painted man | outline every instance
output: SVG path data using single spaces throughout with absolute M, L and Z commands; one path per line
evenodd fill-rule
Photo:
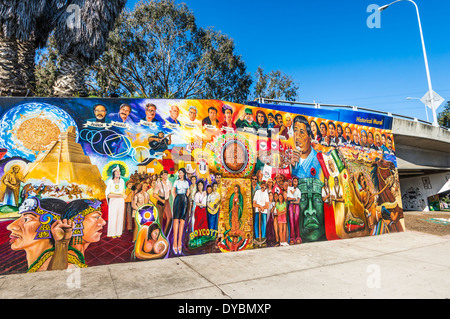
M 291 162 L 291 167 L 292 175 L 300 178 L 319 178 L 322 172 L 320 163 L 317 157 L 317 152 L 312 148 L 311 141 L 313 137 L 310 125 L 304 116 L 299 115 L 294 118 L 294 140 L 295 148 L 292 155 Z
M 256 191 L 253 197 L 253 207 L 255 211 L 254 226 L 255 238 L 261 243 L 262 239 L 266 238 L 266 227 L 267 215 L 269 208 L 270 204 L 268 192 L 266 190 L 266 182 L 262 181 L 260 185 L 260 189 Z

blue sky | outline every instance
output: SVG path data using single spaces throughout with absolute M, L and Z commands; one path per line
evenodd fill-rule
M 293 77 L 300 87 L 298 101 L 352 105 L 400 114 L 426 120 L 425 106 L 418 100 L 406 100 L 406 97 L 422 97 L 428 90 L 423 54 L 415 8 L 413 4 L 407 1 L 397 2 L 380 14 L 380 28 L 369 28 L 366 21 L 373 12 L 366 12 L 370 4 L 384 5 L 392 1 L 372 0 L 318 0 L 314 1 L 294 0 L 226 0 L 218 1 L 196 0 L 174 1 L 186 3 L 196 17 L 198 25 L 202 27 L 212 27 L 234 39 L 237 53 L 242 56 L 250 73 L 254 74 L 259 65 L 267 71 L 280 70 Z M 450 1 L 438 0 L 415 0 L 419 8 L 431 75 L 433 89 L 446 100 L 450 99 L 450 26 L 447 21 L 450 13 Z M 128 0 L 127 7 L 132 9 L 137 0 Z M 432 122 L 431 109 L 427 114 Z M 443 110 L 444 102 L 437 111 Z

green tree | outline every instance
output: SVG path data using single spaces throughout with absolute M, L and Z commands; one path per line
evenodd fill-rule
M 243 58 L 235 52 L 234 41 L 227 36 L 210 28 L 205 29 L 197 26 L 194 15 L 185 4 L 176 4 L 171 0 L 151 0 L 139 2 L 133 10 L 124 10 L 116 20 L 115 27 L 109 34 L 104 53 L 91 66 L 79 68 L 84 63 L 74 63 L 72 68 L 65 68 L 68 60 L 67 54 L 60 54 L 61 47 L 56 36 L 57 29 L 50 35 L 46 48 L 38 50 L 35 75 L 37 96 L 55 96 L 55 86 L 66 90 L 65 96 L 86 94 L 90 96 L 107 97 L 114 95 L 129 97 L 158 98 L 176 98 L 219 99 L 234 102 L 244 103 L 250 98 L 262 97 L 275 99 L 294 100 L 298 97 L 298 86 L 291 77 L 279 71 L 272 71 L 267 74 L 259 67 L 253 80 L 252 75 L 248 72 Z M 76 74 L 76 80 L 72 79 L 70 84 L 61 85 L 61 69 L 70 70 L 69 74 Z
M 439 125 L 443 126 L 447 128 L 450 128 L 450 101 L 448 101 L 446 106 L 445 106 L 443 111 L 438 114 L 438 121 Z
M 2 1 L 0 8 L 0 95 L 15 95 L 20 96 L 34 94 L 41 94 L 51 92 L 51 95 L 62 96 L 71 96 L 83 94 L 85 68 L 93 63 L 104 51 L 109 32 L 114 26 L 115 20 L 125 6 L 126 0 L 38 0 L 16 1 Z M 36 51 L 45 47 L 49 36 L 53 32 L 54 39 L 52 46 L 58 48 L 58 73 L 53 74 L 54 61 L 44 61 L 45 52 L 37 52 L 41 65 L 37 71 L 35 64 Z M 54 87 L 52 91 L 34 86 L 36 82 L 35 75 L 40 72 L 41 84 L 51 81 Z M 45 78 L 43 72 L 49 72 L 49 78 Z M 51 77 L 56 74 L 55 80 Z M 48 66 L 48 70 L 42 69 Z
M 294 101 L 298 96 L 299 87 L 298 86 L 291 77 L 280 71 L 272 71 L 267 74 L 265 74 L 262 67 L 258 67 L 258 68 L 255 74 L 256 82 L 254 88 L 253 98 L 264 97 L 264 98 L 282 100 L 290 101 Z
M 252 82 L 251 75 L 247 73 L 245 64 L 241 56 L 236 54 L 233 40 L 227 36 L 210 28 L 206 29 L 197 26 L 194 15 L 184 3 L 178 4 L 170 0 L 139 2 L 132 12 L 124 11 L 109 38 L 106 51 L 92 68 L 90 74 L 91 92 L 102 97 L 114 93 L 124 96 L 175 98 L 223 99 L 232 102 L 245 102 L 249 95 Z
M 58 52 L 56 48 L 56 43 L 54 37 L 50 35 L 46 48 L 37 50 L 36 57 L 36 62 L 34 74 L 35 74 L 36 83 L 35 96 L 42 97 L 49 96 L 53 96 L 53 88 L 57 78 L 58 74 L 58 65 L 60 64 L 60 60 Z

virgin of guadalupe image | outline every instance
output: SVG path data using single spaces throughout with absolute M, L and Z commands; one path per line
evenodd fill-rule
M 224 251 L 237 251 L 245 249 L 248 243 L 248 239 L 245 237 L 245 233 L 242 229 L 242 217 L 244 209 L 244 199 L 242 195 L 240 185 L 234 184 L 233 192 L 230 196 L 229 203 L 229 212 L 228 225 L 224 224 L 225 232 L 218 237 L 223 239 L 218 243 L 219 248 Z

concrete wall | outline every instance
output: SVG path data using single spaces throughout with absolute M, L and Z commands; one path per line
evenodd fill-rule
M 445 186 L 448 185 L 448 181 L 450 178 L 450 171 L 442 173 L 405 178 L 401 178 L 400 182 L 403 206 L 404 210 L 417 211 L 430 211 L 428 200 L 428 197 L 435 195 L 445 190 Z
M 395 137 L 396 147 L 396 155 L 398 158 L 399 169 L 411 170 L 412 169 L 446 169 L 450 171 L 450 158 L 448 155 L 450 152 L 450 131 L 442 128 L 402 119 L 394 118 L 393 121 L 392 131 Z

